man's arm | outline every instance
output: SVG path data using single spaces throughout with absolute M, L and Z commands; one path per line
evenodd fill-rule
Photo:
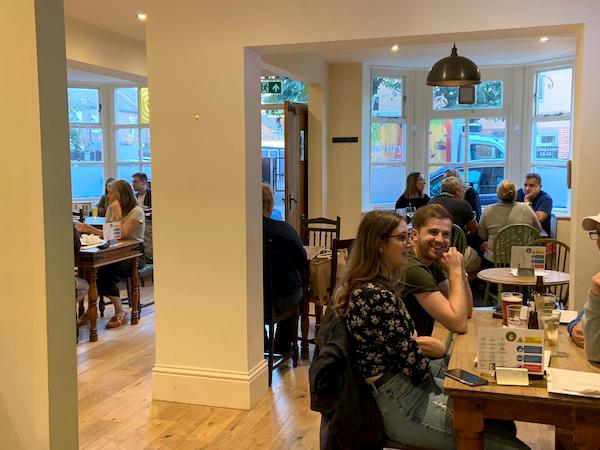
M 467 320 L 469 312 L 472 308 L 472 298 L 471 294 L 466 292 L 464 270 L 462 255 L 455 248 L 451 248 L 442 258 L 441 263 L 448 273 L 447 289 L 448 295 L 443 295 L 441 291 L 430 292 L 415 294 L 416 299 L 432 318 L 439 322 L 450 331 L 463 334 L 467 332 Z M 442 290 L 445 290 L 444 286 L 442 281 Z
M 584 307 L 585 313 L 585 317 L 583 326 L 585 338 L 585 343 L 584 347 L 589 361 L 600 362 L 600 273 L 597 273 L 592 279 L 592 286 L 588 294 L 588 299 Z

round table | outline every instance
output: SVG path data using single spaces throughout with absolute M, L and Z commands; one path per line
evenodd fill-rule
M 505 267 L 503 268 L 491 268 L 480 271 L 477 275 L 480 280 L 496 284 L 505 284 L 523 286 L 536 286 L 536 276 L 513 276 L 511 273 L 511 268 Z M 545 270 L 547 275 L 543 277 L 544 285 L 547 286 L 552 286 L 564 284 L 568 284 L 570 279 L 569 274 L 564 272 L 549 270 Z

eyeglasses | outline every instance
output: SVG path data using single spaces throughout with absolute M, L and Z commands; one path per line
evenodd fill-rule
M 409 234 L 405 235 L 403 234 L 399 234 L 397 235 L 388 235 L 385 237 L 389 238 L 393 238 L 402 243 L 405 245 L 410 245 L 412 242 L 411 235 Z
M 597 240 L 600 234 L 600 232 L 598 231 L 590 231 L 589 233 L 590 239 L 595 240 Z

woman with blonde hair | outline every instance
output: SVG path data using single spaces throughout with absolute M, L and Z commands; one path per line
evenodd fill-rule
M 143 243 L 145 223 L 144 210 L 138 205 L 131 185 L 123 180 L 117 180 L 110 186 L 109 195 L 110 200 L 116 204 L 118 211 L 118 220 L 121 225 L 121 239 L 135 239 Z M 114 306 L 115 314 L 106 325 L 106 328 L 114 328 L 124 325 L 127 321 L 127 314 L 123 310 L 117 283 L 122 278 L 126 278 L 131 272 L 131 260 L 126 260 L 98 268 L 97 279 L 98 294 L 108 297 Z M 103 231 L 84 223 L 76 223 L 78 233 L 94 234 L 103 238 Z M 89 318 L 87 312 L 78 320 L 80 325 L 86 323 Z
M 445 352 L 444 344 L 435 338 L 417 336 L 414 324 L 403 303 L 400 294 L 403 286 L 403 272 L 412 244 L 407 225 L 403 218 L 393 212 L 371 211 L 362 218 L 342 280 L 334 293 L 333 308 L 336 315 L 345 319 L 353 349 L 353 359 L 357 365 L 357 371 L 372 388 L 372 392 L 383 419 L 385 432 L 392 440 L 413 446 L 441 449 L 454 449 L 454 438 L 450 403 L 431 375 L 428 357 L 442 357 Z M 513 434 L 499 427 L 493 430 L 486 426 L 485 440 L 486 448 L 528 448 L 517 441 Z
M 479 225 L 479 236 L 484 241 L 480 248 L 484 251 L 484 258 L 490 262 L 493 262 L 493 242 L 500 229 L 509 224 L 528 224 L 541 231 L 541 225 L 535 213 L 531 207 L 523 203 L 515 201 L 517 193 L 515 183 L 509 180 L 505 180 L 500 182 L 497 188 L 497 195 L 500 202 L 489 206 L 485 209 Z

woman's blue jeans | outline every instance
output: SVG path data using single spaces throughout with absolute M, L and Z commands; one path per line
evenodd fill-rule
M 425 447 L 433 449 L 455 449 L 455 444 L 452 417 L 452 407 L 450 399 L 436 384 L 431 376 L 417 386 L 406 376 L 402 374 L 397 374 L 378 388 L 373 385 L 373 394 L 381 413 L 386 433 L 389 439 L 409 445 Z M 485 440 L 485 449 L 525 449 L 530 448 L 517 439 L 515 435 L 497 423 L 486 421 L 484 430 Z

